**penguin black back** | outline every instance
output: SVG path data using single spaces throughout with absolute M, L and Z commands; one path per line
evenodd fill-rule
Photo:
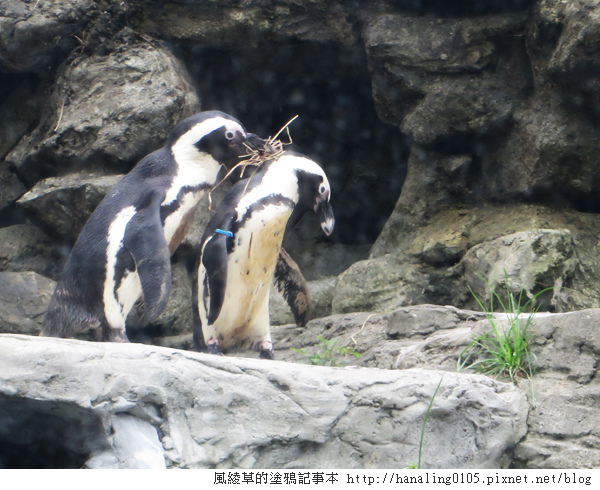
M 248 151 L 246 145 L 252 148 L 264 148 L 265 141 L 247 132 L 238 120 L 220 111 L 210 111 L 197 114 L 176 125 L 163 147 L 143 158 L 109 193 L 98 206 L 82 230 L 72 250 L 51 301 L 42 326 L 42 336 L 71 337 L 90 329 L 95 340 L 126 341 L 125 320 L 133 305 L 141 298 L 144 302 L 144 316 L 150 322 L 162 312 L 169 296 L 171 277 L 170 257 L 185 235 L 202 196 L 216 181 L 222 163 L 231 164 Z

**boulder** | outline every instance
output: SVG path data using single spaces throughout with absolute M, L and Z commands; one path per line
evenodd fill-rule
M 3 335 L 0 339 L 0 432 L 2 460 L 7 457 L 6 448 L 17 450 L 22 466 L 100 467 L 259 468 L 397 468 L 417 459 L 422 421 L 436 387 L 440 386 L 428 420 L 423 455 L 423 468 L 499 468 L 508 466 L 513 448 L 525 434 L 528 408 L 525 397 L 517 387 L 481 376 L 421 370 L 392 371 L 369 369 L 315 367 L 283 362 L 213 356 L 137 344 L 94 343 L 72 340 Z M 43 443 L 55 457 L 40 461 L 27 449 Z
M 164 48 L 148 43 L 123 44 L 114 51 L 104 55 L 83 55 L 62 66 L 39 124 L 33 132 L 23 138 L 7 157 L 7 161 L 14 165 L 22 177 L 32 184 L 45 177 L 65 174 L 77 169 L 94 166 L 97 173 L 116 173 L 130 169 L 142 157 L 160 147 L 176 123 L 199 110 L 199 102 L 188 74 L 176 57 Z
M 60 177 L 51 177 L 39 182 L 28 192 L 18 200 L 17 205 L 24 209 L 56 234 L 72 244 L 74 243 L 81 230 L 96 207 L 113 186 L 124 176 L 120 175 L 99 176 L 83 172 Z
M 600 29 L 595 20 L 600 13 L 600 6 L 593 0 L 576 0 L 572 2 L 562 2 L 555 0 L 539 0 L 533 9 L 528 31 L 527 46 L 537 86 L 541 89 L 554 90 L 556 95 L 568 106 L 570 112 L 577 112 L 598 122 L 600 114 L 600 100 L 597 94 L 599 81 L 597 73 L 600 66 L 600 58 L 597 45 L 600 38 Z
M 362 311 L 369 311 L 378 312 L 387 311 L 403 306 L 421 302 L 427 278 L 415 265 L 399 263 L 396 256 L 390 255 L 364 260 L 355 263 L 339 276 L 334 293 L 332 303 L 332 313 L 340 313 Z
M 469 249 L 457 267 L 465 278 L 470 291 L 485 305 L 489 305 L 493 291 L 507 302 L 506 294 L 508 290 L 516 298 L 522 297 L 522 304 L 535 299 L 534 306 L 538 306 L 543 300 L 548 300 L 550 304 L 559 309 L 564 305 L 564 294 L 568 295 L 581 268 L 581 264 L 575 253 L 575 246 L 572 233 L 568 230 L 547 230 L 541 229 L 521 232 L 503 236 L 480 244 Z M 564 286 L 568 291 L 562 292 Z M 495 304 L 499 307 L 497 300 Z
M 26 189 L 24 185 L 16 175 L 9 169 L 7 164 L 3 161 L 0 161 L 0 212 L 12 204 L 24 193 Z
M 600 182 L 596 169 L 596 157 L 600 149 L 600 144 L 594 127 L 581 111 L 571 111 L 560 99 L 560 93 L 549 89 L 541 89 L 538 93 L 517 108 L 513 115 L 513 125 L 508 133 L 506 143 L 482 155 L 482 174 L 486 177 L 481 182 L 478 195 L 496 198 L 500 196 L 544 200 L 583 211 L 595 210 L 600 202 L 595 192 Z
M 0 229 L 0 271 L 24 272 L 29 271 L 55 279 L 60 274 L 64 260 L 68 250 L 57 245 L 38 227 L 25 224 L 17 224 Z
M 554 288 L 554 292 L 542 302 L 542 309 L 560 311 L 596 307 L 600 301 L 600 292 L 597 272 L 600 268 L 597 234 L 600 229 L 598 215 L 536 205 L 516 204 L 492 205 L 440 205 L 438 213 L 410 214 L 409 204 L 401 199 L 378 240 L 371 249 L 371 258 L 353 265 L 340 277 L 337 288 L 341 293 L 349 282 L 353 283 L 343 311 L 363 311 L 364 298 L 370 297 L 369 304 L 379 305 L 377 311 L 383 311 L 388 306 L 424 303 L 447 304 L 469 308 L 479 307 L 467 287 L 475 287 L 477 296 L 489 298 L 489 293 L 479 274 L 487 272 L 478 268 L 495 268 L 499 281 L 506 268 L 515 272 L 515 285 L 508 284 L 515 293 L 523 282 L 519 277 L 530 274 L 542 282 L 528 292 L 532 295 L 548 286 Z M 465 269 L 461 260 L 470 261 L 485 250 L 490 252 L 488 266 L 479 263 Z M 510 237 L 515 233 L 525 241 L 511 241 Z M 525 261 L 531 268 L 517 271 Z M 367 291 L 356 297 L 360 287 Z M 495 263 L 501 256 L 502 262 Z M 388 277 L 387 281 L 377 279 Z M 552 230 L 547 233 L 539 230 Z
M 535 371 L 532 379 L 518 378 L 518 384 L 529 399 L 532 408 L 529 413 L 527 436 L 516 446 L 512 468 L 597 468 L 600 464 L 599 437 L 600 416 L 596 401 L 600 395 L 600 385 L 596 376 L 598 356 L 600 352 L 600 308 L 566 313 L 536 313 L 529 328 L 530 337 L 529 348 L 534 356 Z M 407 370 L 436 368 L 455 373 L 459 356 L 474 339 L 491 331 L 491 326 L 484 313 L 430 305 L 418 305 L 380 314 L 357 313 L 333 316 L 310 322 L 307 328 L 299 334 L 293 325 L 274 327 L 273 332 L 276 358 L 296 362 L 308 362 L 307 355 L 324 354 L 324 345 L 315 337 L 319 335 L 329 341 L 336 341 L 338 347 L 351 347 L 361 355 L 357 358 L 350 356 L 344 361 L 342 353 L 333 353 L 340 364 Z M 507 314 L 498 312 L 492 315 L 495 324 L 501 333 L 509 327 Z M 306 355 L 291 349 L 305 349 Z M 530 315 L 524 313 L 522 321 Z
M 426 16 L 414 17 L 397 13 L 374 14 L 367 19 L 363 36 L 373 73 L 373 95 L 380 119 L 399 127 L 421 145 L 430 145 L 441 140 L 459 144 L 459 138 L 474 134 L 482 135 L 509 122 L 515 102 L 520 99 L 528 84 L 527 76 L 515 77 L 515 73 L 526 74 L 528 70 L 523 43 L 517 38 L 524 29 L 526 16 L 519 12 L 514 14 L 477 16 L 472 18 L 438 18 Z
M 153 35 L 166 36 L 181 43 L 237 45 L 241 43 L 246 46 L 256 44 L 267 39 L 272 41 L 281 40 L 328 42 L 350 44 L 356 41 L 356 35 L 354 27 L 356 2 L 331 2 L 323 0 L 317 0 L 306 4 L 299 2 L 289 2 L 283 5 L 253 4 L 241 9 L 236 2 L 219 2 L 219 4 L 193 4 L 174 1 L 168 1 L 158 5 L 146 5 L 143 10 L 139 19 L 139 28 Z
M 56 284 L 55 282 L 33 272 L 0 272 L 0 333 L 18 333 L 36 335 L 40 334 L 43 318 Z
M 52 2 L 30 2 L 23 0 L 13 0 L 3 3 L 0 13 L 0 58 L 6 67 L 14 71 L 35 71 L 42 74 L 48 72 L 60 56 L 64 56 L 78 45 L 75 35 L 82 36 L 82 32 L 90 19 L 97 14 L 97 2 L 90 0 L 79 1 L 65 0 L 59 0 Z

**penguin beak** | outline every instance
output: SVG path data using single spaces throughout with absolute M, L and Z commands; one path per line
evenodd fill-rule
M 268 143 L 267 141 L 252 133 L 248 133 L 247 138 L 245 142 L 247 146 L 254 150 L 261 151 L 262 156 L 268 156 L 273 155 L 277 153 L 277 149 Z
M 328 237 L 332 233 L 334 228 L 335 222 L 333 211 L 331 205 L 327 200 L 321 200 L 317 202 L 315 211 L 320 222 L 323 231 Z
M 267 149 L 271 147 L 266 147 L 266 141 L 253 133 L 248 133 L 245 142 L 245 144 L 253 150 L 263 150 L 268 151 Z

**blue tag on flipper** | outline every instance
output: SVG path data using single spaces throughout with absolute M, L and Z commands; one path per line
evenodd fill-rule
M 228 237 L 233 237 L 233 233 L 229 231 L 220 229 L 216 229 L 215 232 L 216 233 L 224 235 Z

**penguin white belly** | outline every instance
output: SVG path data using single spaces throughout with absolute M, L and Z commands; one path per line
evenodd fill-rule
M 253 346 L 265 340 L 270 340 L 269 295 L 275 267 L 281 246 L 286 224 L 291 211 L 286 205 L 271 205 L 261 210 L 256 210 L 240 229 L 234 238 L 234 248 L 228 258 L 227 279 L 227 286 L 221 313 L 213 325 L 216 330 L 220 345 L 223 348 L 239 345 Z

